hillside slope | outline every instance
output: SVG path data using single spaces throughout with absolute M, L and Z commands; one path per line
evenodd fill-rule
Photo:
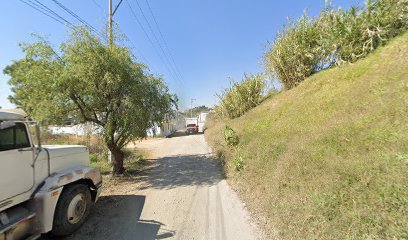
M 217 153 L 225 157 L 225 169 L 227 176 L 246 202 L 250 210 L 257 215 L 271 236 L 276 232 L 282 239 L 377 239 L 408 239 L 408 55 L 408 34 L 404 34 L 357 63 L 327 70 L 311 77 L 292 90 L 286 91 L 260 105 L 240 118 L 225 122 L 213 121 L 206 132 L 206 138 Z M 235 170 L 233 158 L 238 154 L 224 145 L 223 131 L 226 124 L 236 130 L 240 138 L 239 153 L 244 162 L 244 169 L 239 172 Z

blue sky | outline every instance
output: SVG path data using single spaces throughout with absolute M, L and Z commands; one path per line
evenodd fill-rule
M 113 18 L 123 33 L 127 35 L 133 46 L 135 55 L 142 61 L 148 64 L 152 73 L 163 75 L 171 90 L 179 95 L 181 108 L 189 107 L 191 98 L 197 99 L 193 105 L 202 105 L 213 106 L 216 102 L 215 94 L 229 85 L 229 77 L 239 81 L 245 72 L 255 73 L 263 71 L 260 61 L 267 42 L 272 39 L 288 18 L 299 18 L 307 8 L 310 15 L 316 15 L 324 5 L 324 0 L 305 1 L 293 0 L 280 1 L 266 0 L 206 0 L 202 1 L 192 0 L 148 0 L 166 42 L 163 42 L 145 0 L 124 0 Z M 31 33 L 39 34 L 46 37 L 56 46 L 68 37 L 67 27 L 45 16 L 17 0 L 2 2 L 2 13 L 0 17 L 0 27 L 1 31 L 0 42 L 0 106 L 4 108 L 14 107 L 7 101 L 7 96 L 11 94 L 7 76 L 2 73 L 3 68 L 23 56 L 21 49 L 17 46 L 19 42 L 32 40 Z M 103 29 L 107 20 L 108 0 L 58 0 L 64 5 L 99 30 Z M 71 22 L 78 23 L 75 19 L 61 9 L 51 0 L 38 0 Z M 137 1 L 148 20 L 170 63 L 165 64 L 157 53 L 161 51 L 160 47 L 151 32 L 138 6 Z M 333 4 L 337 7 L 347 8 L 353 5 L 362 5 L 364 0 L 332 0 Z M 155 47 L 150 42 L 141 28 L 134 18 L 128 4 L 130 3 L 136 15 L 144 27 Z M 182 77 L 172 77 L 168 70 L 177 68 Z M 115 6 L 120 0 L 113 0 Z M 167 52 L 166 43 L 172 55 Z M 176 67 L 172 63 L 171 57 L 173 57 Z

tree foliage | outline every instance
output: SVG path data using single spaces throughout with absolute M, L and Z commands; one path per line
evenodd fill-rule
M 263 62 L 266 72 L 281 82 L 285 89 L 291 89 L 309 76 L 325 68 L 346 63 L 352 63 L 365 56 L 392 38 L 408 29 L 408 0 L 367 0 L 365 8 L 353 7 L 348 10 L 335 9 L 328 3 L 317 18 L 305 15 L 297 21 L 290 21 L 272 42 L 269 49 L 264 53 Z
M 183 114 L 186 116 L 188 116 L 192 115 L 194 117 L 198 116 L 201 112 L 208 112 L 212 110 L 213 109 L 204 105 L 200 106 L 193 107 L 192 109 L 189 109 L 185 110 Z
M 123 173 L 123 159 L 124 155 L 122 149 L 130 141 L 146 137 L 146 130 L 156 122 L 161 121 L 166 113 L 176 104 L 176 97 L 170 94 L 168 89 L 162 79 L 149 73 L 144 65 L 135 61 L 134 57 L 128 48 L 117 45 L 108 46 L 84 28 L 79 28 L 71 33 L 69 40 L 60 45 L 59 51 L 55 50 L 47 41 L 40 37 L 33 44 L 20 44 L 25 56 L 4 69 L 4 73 L 11 76 L 9 83 L 12 87 L 14 95 L 10 97 L 10 101 L 24 108 L 29 114 L 42 123 L 59 123 L 68 117 L 72 117 L 82 122 L 92 122 L 103 128 L 103 138 L 113 157 L 113 174 Z

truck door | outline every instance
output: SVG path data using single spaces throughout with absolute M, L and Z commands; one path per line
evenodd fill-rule
M 0 122 L 0 198 L 0 202 L 6 199 L 19 195 L 28 191 L 33 187 L 34 181 L 33 177 L 35 172 L 31 166 L 33 162 L 33 149 L 31 145 L 27 130 L 26 125 L 22 123 L 6 122 Z

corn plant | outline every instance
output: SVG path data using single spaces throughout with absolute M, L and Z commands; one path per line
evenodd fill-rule
M 408 29 L 408 0 L 367 0 L 365 8 L 352 7 L 348 10 L 334 9 L 331 5 L 327 5 L 317 17 L 310 17 L 306 14 L 296 21 L 291 21 L 280 31 L 268 50 L 264 53 L 263 64 L 267 73 L 282 83 L 285 89 L 290 89 L 296 86 L 306 78 L 313 74 L 331 66 L 354 62 L 364 57 L 392 38 Z
M 321 62 L 322 56 L 322 50 L 319 46 L 318 42 L 319 36 L 319 32 L 313 22 L 313 19 L 305 14 L 298 21 L 290 21 L 284 28 L 284 30 L 278 33 L 277 37 L 271 45 L 271 49 L 264 54 L 263 63 L 266 69 L 266 72 L 283 83 L 284 88 L 287 89 L 293 88 L 307 77 L 318 71 L 323 67 Z
M 223 91 L 221 94 L 217 95 L 219 99 L 219 104 L 215 108 L 217 115 L 224 118 L 228 118 L 232 119 L 243 115 L 244 113 L 260 104 L 264 97 L 264 93 L 266 86 L 266 82 L 264 76 L 259 74 L 245 74 L 244 77 L 240 83 L 235 82 L 231 82 L 231 86 Z

